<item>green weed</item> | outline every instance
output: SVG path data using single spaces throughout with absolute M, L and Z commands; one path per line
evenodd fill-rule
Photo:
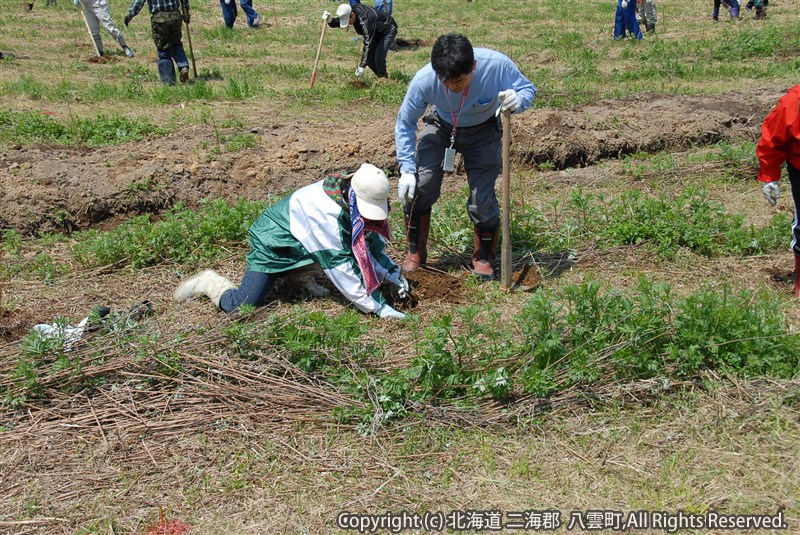
M 234 134 L 218 134 L 218 146 L 209 151 L 209 155 L 214 156 L 221 154 L 223 152 L 238 152 L 250 148 L 256 147 L 258 143 L 258 139 L 255 135 L 248 133 L 243 134 L 239 133 Z
M 83 144 L 92 147 L 120 144 L 140 140 L 151 134 L 162 135 L 168 131 L 164 127 L 152 125 L 147 119 L 126 118 L 118 115 L 112 116 L 101 115 L 91 118 L 62 122 L 37 112 L 15 112 L 8 110 L 0 110 L 0 142 L 29 143 L 54 143 L 66 145 Z
M 775 295 L 765 291 L 735 293 L 726 286 L 721 292 L 710 289 L 701 290 L 683 299 L 676 299 L 667 284 L 656 284 L 642 279 L 632 296 L 613 289 L 604 292 L 597 281 L 564 288 L 561 292 L 545 291 L 534 297 L 521 313 L 518 320 L 523 337 L 527 341 L 524 364 L 518 369 L 524 390 L 540 394 L 578 383 L 592 382 L 605 373 L 627 380 L 660 375 L 671 377 L 693 377 L 704 369 L 722 369 L 738 375 L 792 377 L 800 370 L 800 337 L 788 330 Z
M 198 211 L 187 210 L 183 205 L 178 205 L 162 217 L 161 221 L 155 222 L 147 215 L 136 217 L 110 231 L 89 230 L 75 235 L 76 242 L 72 249 L 74 257 L 81 263 L 88 266 L 106 265 L 124 261 L 133 268 L 139 268 L 167 261 L 195 264 L 213 259 L 224 253 L 218 246 L 223 243 L 244 242 L 249 227 L 263 209 L 263 204 L 243 201 L 230 205 L 222 200 L 212 202 L 204 202 Z

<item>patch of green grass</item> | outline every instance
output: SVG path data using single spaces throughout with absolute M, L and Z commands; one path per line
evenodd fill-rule
M 138 141 L 151 134 L 162 135 L 168 131 L 166 127 L 153 125 L 147 119 L 100 115 L 92 118 L 79 119 L 63 122 L 37 112 L 15 112 L 8 110 L 0 110 L 0 143 L 54 143 L 66 145 L 86 145 L 92 147 L 121 144 L 132 141 Z
M 554 251 L 585 248 L 592 244 L 602 247 L 645 244 L 667 260 L 689 251 L 708 257 L 731 255 L 743 256 L 775 251 L 784 246 L 780 231 L 789 224 L 786 214 L 776 214 L 766 227 L 746 227 L 742 215 L 728 213 L 722 203 L 709 198 L 708 193 L 699 188 L 691 187 L 675 196 L 649 197 L 636 190 L 629 190 L 616 197 L 608 198 L 601 194 L 589 194 L 579 190 L 572 192 L 565 206 L 563 219 L 559 216 L 562 212 L 560 205 L 553 205 L 553 216 L 546 215 L 536 208 L 525 206 L 517 210 L 512 225 L 512 236 L 515 246 L 528 250 L 549 250 Z M 665 158 L 665 165 L 672 165 L 670 158 Z
M 248 133 L 243 134 L 239 133 L 234 134 L 219 134 L 218 146 L 211 150 L 209 154 L 217 155 L 221 152 L 237 152 L 257 146 L 258 140 L 255 135 Z
M 4 93 L 17 93 L 30 99 L 35 100 L 42 100 L 48 93 L 48 86 L 41 82 L 35 79 L 30 75 L 23 75 L 18 78 L 16 82 L 3 82 L 2 87 Z
M 87 266 L 97 266 L 123 262 L 136 269 L 166 261 L 194 264 L 213 259 L 224 253 L 218 245 L 234 242 L 241 243 L 246 239 L 248 228 L 264 208 L 262 203 L 240 201 L 232 206 L 222 200 L 204 202 L 198 211 L 189 210 L 179 204 L 156 222 L 152 221 L 149 215 L 138 216 L 110 231 L 89 230 L 75 235 L 76 242 L 73 248 L 73 254 L 78 261 Z

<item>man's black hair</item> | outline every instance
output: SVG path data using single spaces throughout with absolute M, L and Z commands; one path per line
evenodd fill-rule
M 461 34 L 453 33 L 449 34 L 441 35 L 436 41 L 432 49 L 431 56 L 431 61 L 433 69 L 439 78 L 444 81 L 455 79 L 472 72 L 475 63 L 473 47 L 467 37 Z

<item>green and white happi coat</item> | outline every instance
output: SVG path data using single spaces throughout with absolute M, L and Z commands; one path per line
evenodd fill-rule
M 251 249 L 247 256 L 247 270 L 271 274 L 279 274 L 317 262 L 339 291 L 358 308 L 365 313 L 376 313 L 386 302 L 378 290 L 368 293 L 351 245 L 352 227 L 349 213 L 345 210 L 348 191 L 342 191 L 342 183 L 346 181 L 341 175 L 331 175 L 325 179 L 304 187 L 265 210 L 249 229 L 249 241 Z M 385 239 L 376 232 L 367 232 L 366 239 L 372 263 L 379 281 L 385 281 L 391 274 L 399 272 L 400 268 L 385 252 Z

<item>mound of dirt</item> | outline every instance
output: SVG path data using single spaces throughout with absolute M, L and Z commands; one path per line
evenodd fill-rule
M 258 119 L 244 132 L 233 130 L 215 132 L 212 127 L 188 127 L 161 138 L 118 146 L 93 149 L 56 146 L 15 147 L 0 158 L 0 172 L 5 178 L 0 195 L 0 228 L 14 228 L 24 233 L 72 230 L 114 225 L 119 219 L 145 213 L 157 213 L 181 201 L 192 207 L 205 198 L 245 199 L 254 200 L 280 195 L 321 178 L 326 171 L 352 169 L 366 161 L 391 171 L 397 172 L 393 132 L 394 114 L 388 112 L 385 119 L 368 124 L 277 124 L 269 118 Z M 724 140 L 758 139 L 762 119 L 785 90 L 781 88 L 722 97 L 641 95 L 631 99 L 599 102 L 572 110 L 537 109 L 513 118 L 514 145 L 512 155 L 521 165 L 550 162 L 557 168 L 589 165 L 597 161 L 639 151 L 681 150 L 691 145 L 715 143 Z M 238 152 L 226 152 L 226 147 L 218 141 L 221 133 L 239 134 L 250 133 L 257 137 L 257 146 Z
M 657 152 L 667 150 L 679 150 L 726 141 L 755 140 L 760 136 L 761 122 L 785 91 L 761 90 L 743 95 L 726 95 L 722 97 L 696 96 L 669 96 L 646 93 L 627 99 L 603 101 L 580 107 L 569 112 L 543 109 L 512 118 L 516 157 L 522 162 L 530 164 L 552 163 L 556 169 L 587 166 L 600 160 L 640 152 Z
M 33 326 L 37 323 L 36 319 L 30 311 L 19 309 L 13 311 L 5 310 L 0 310 L 0 340 L 8 341 L 20 339 L 29 332 Z

